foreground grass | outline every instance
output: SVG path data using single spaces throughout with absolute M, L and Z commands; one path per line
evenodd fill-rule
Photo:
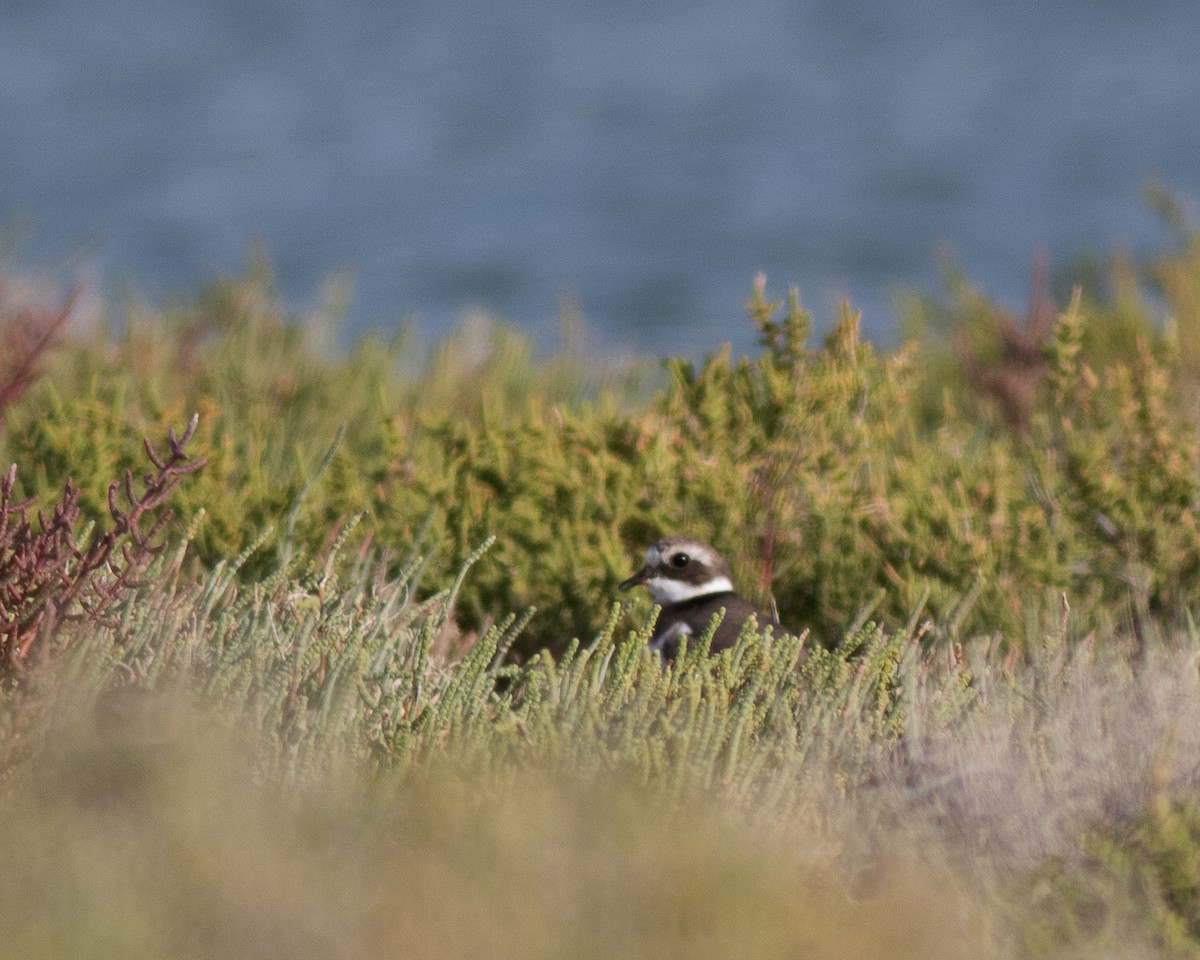
M 641 792 L 607 783 L 583 785 L 526 773 L 505 792 L 481 796 L 461 778 L 435 778 L 390 795 L 385 808 L 330 790 L 280 796 L 259 788 L 221 751 L 205 751 L 191 735 L 185 747 L 160 748 L 151 762 L 86 741 L 54 758 L 34 802 L 19 800 L 2 830 L 7 849 L 5 906 L 0 915 L 8 948 L 20 956 L 241 957 L 562 957 L 878 956 L 923 957 L 979 955 L 966 896 L 949 881 L 897 860 L 875 869 L 868 882 L 851 886 L 831 864 L 815 862 L 796 835 L 794 853 L 769 836 L 703 810 L 654 807 Z
M 228 567 L 190 584 L 184 551 L 161 559 L 152 583 L 127 596 L 108 625 L 62 628 L 42 672 L 7 699 L 0 931 L 15 956 L 296 956 L 784 956 L 851 957 L 1168 956 L 1200 950 L 1193 797 L 1200 777 L 1200 636 L 1152 646 L 1137 669 L 1119 636 L 1079 645 L 1069 614 L 1038 629 L 1038 654 L 1016 666 L 983 642 L 956 656 L 924 648 L 914 634 L 865 625 L 832 652 L 752 636 L 711 662 L 694 654 L 664 673 L 639 637 L 610 630 L 558 661 L 543 656 L 514 669 L 495 657 L 506 635 L 495 629 L 455 663 L 436 655 L 451 596 L 418 604 L 399 579 L 366 562 L 326 582 L 319 597 L 304 578 L 242 586 Z
M 184 550 L 158 560 L 149 585 L 127 595 L 106 624 L 59 630 L 41 671 L 6 701 L 4 851 L 0 929 L 19 956 L 411 955 L 588 956 L 1166 956 L 1198 949 L 1193 806 L 1200 770 L 1200 636 L 1150 644 L 1137 668 L 1120 636 L 1079 641 L 1069 612 L 1039 626 L 1031 658 L 1013 663 L 986 642 L 970 643 L 957 656 L 923 646 L 916 634 L 866 624 L 832 651 L 754 636 L 710 662 L 694 651 L 664 673 L 638 635 L 608 630 L 570 655 L 509 667 L 497 658 L 506 631 L 494 629 L 454 663 L 437 654 L 453 596 L 416 603 L 403 580 L 365 562 L 325 581 L 319 596 L 306 576 L 246 585 L 227 567 L 192 584 Z

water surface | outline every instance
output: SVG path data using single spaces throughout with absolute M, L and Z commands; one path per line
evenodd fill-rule
M 305 0 L 200 0 L 178 5 L 140 0 L 4 0 L 0 20 L 0 228 L 32 227 L 21 258 L 42 265 L 81 251 L 106 288 L 131 280 L 154 297 L 187 294 L 212 275 L 241 269 L 253 240 L 266 244 L 289 304 L 310 304 L 327 275 L 345 269 L 355 280 L 349 332 L 393 328 L 411 314 L 434 334 L 451 326 L 464 309 L 477 304 L 551 342 L 559 298 L 573 296 L 602 347 L 697 354 L 725 339 L 751 346 L 740 308 L 755 272 L 765 269 L 776 291 L 793 283 L 823 318 L 843 294 L 863 308 L 868 333 L 894 336 L 894 289 L 938 290 L 937 251 L 948 248 L 979 284 L 1015 308 L 1025 301 L 1030 256 L 1040 248 L 1061 264 L 1082 253 L 1154 249 L 1166 239 L 1142 198 L 1147 179 L 1159 179 L 1188 199 L 1200 196 L 1200 5 L 1191 0 L 1120 2 L 941 0 L 666 0 L 659 2 L 361 0 L 335 4 Z

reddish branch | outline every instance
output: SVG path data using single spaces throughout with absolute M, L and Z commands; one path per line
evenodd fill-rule
M 13 501 L 17 469 L 14 463 L 0 482 L 0 678 L 10 677 L 29 661 L 53 624 L 63 619 L 90 619 L 104 624 L 107 609 L 131 589 L 140 585 L 139 576 L 166 545 L 162 535 L 173 511 L 161 508 L 181 478 L 203 467 L 205 460 L 190 460 L 184 448 L 195 432 L 199 416 L 193 416 L 181 438 L 170 428 L 167 439 L 169 451 L 163 456 L 147 438 L 142 441 L 155 471 L 144 475 L 140 494 L 130 469 L 108 488 L 108 504 L 113 526 L 95 531 L 84 548 L 76 544 L 74 530 L 80 517 L 79 488 L 68 478 L 63 494 L 48 515 L 38 509 L 35 523 L 29 518 L 34 499 Z
M 985 363 L 971 347 L 965 335 L 956 336 L 957 352 L 967 378 L 976 389 L 996 402 L 1010 426 L 1022 432 L 1028 429 L 1038 392 L 1047 372 L 1045 348 L 1054 327 L 1056 311 L 1048 292 L 1048 276 L 1045 258 L 1039 256 L 1034 261 L 1031 283 L 1029 309 L 1023 323 L 1005 313 L 994 319 L 994 331 L 1000 342 L 1001 356 L 994 363 Z
M 6 409 L 23 395 L 38 378 L 40 361 L 59 339 L 82 290 L 77 286 L 58 310 L 27 306 L 20 307 L 0 318 L 0 421 L 3 421 Z

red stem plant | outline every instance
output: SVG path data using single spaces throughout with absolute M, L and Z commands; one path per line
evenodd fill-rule
M 961 331 L 955 338 L 955 348 L 968 381 L 977 392 L 994 400 L 1009 426 L 1021 433 L 1027 433 L 1038 394 L 1047 376 L 1046 350 L 1058 314 L 1049 292 L 1048 270 L 1045 258 L 1038 255 L 1033 263 L 1028 312 L 1023 322 L 1006 313 L 997 314 L 992 321 L 993 331 L 1000 344 L 1000 357 L 990 363 L 981 358 Z
M 11 310 L 0 308 L 0 424 L 4 421 L 6 409 L 25 394 L 38 378 L 40 362 L 60 338 L 81 291 L 78 285 L 57 310 L 31 306 L 21 306 Z
M 195 415 L 180 438 L 171 427 L 167 437 L 169 452 L 164 456 L 144 437 L 143 446 L 156 471 L 144 475 L 140 494 L 130 469 L 108 488 L 108 504 L 113 526 L 94 531 L 83 548 L 76 543 L 75 529 L 80 517 L 79 488 L 68 478 L 62 495 L 48 513 L 37 509 L 35 524 L 29 515 L 36 499 L 15 500 L 16 463 L 0 481 L 0 680 L 10 680 L 29 664 L 51 635 L 51 627 L 60 620 L 87 619 L 104 623 L 107 609 L 129 590 L 143 584 L 138 578 L 167 544 L 163 535 L 173 511 L 162 507 L 181 478 L 200 469 L 206 460 L 191 460 L 184 448 L 194 434 L 199 418 Z

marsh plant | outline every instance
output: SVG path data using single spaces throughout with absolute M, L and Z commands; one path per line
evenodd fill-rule
M 775 302 L 760 277 L 746 307 L 761 346 L 756 356 L 593 363 L 574 347 L 540 359 L 515 332 L 478 322 L 429 351 L 416 333 L 334 349 L 330 309 L 299 320 L 284 316 L 265 263 L 166 310 L 135 303 L 120 320 L 75 332 L 52 311 L 5 407 L 1 443 L 11 468 L 0 483 L 1 801 L 0 929 L 14 956 L 493 956 L 1166 957 L 1200 953 L 1200 738 L 1197 367 L 1200 247 L 1189 233 L 1143 275 L 1117 262 L 1109 289 L 1085 284 L 1055 303 L 1042 283 L 1025 321 L 1015 320 L 953 276 L 947 303 L 912 302 L 912 326 L 959 331 L 883 353 L 859 337 L 857 314 L 845 305 L 820 343 L 795 291 Z M 667 665 L 646 647 L 653 611 L 614 598 L 649 540 L 680 531 L 721 545 L 744 595 L 777 608 L 790 633 L 745 633 L 735 647 L 710 657 L 703 636 Z

